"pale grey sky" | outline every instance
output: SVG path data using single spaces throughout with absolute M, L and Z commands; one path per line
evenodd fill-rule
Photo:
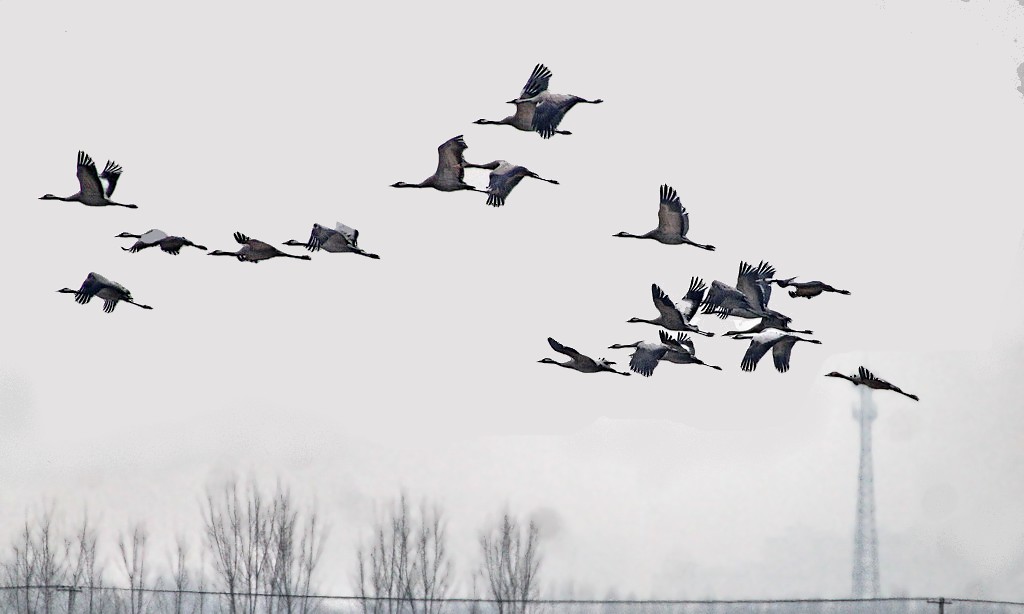
M 1020 366 L 1022 354 L 1019 173 L 1024 163 L 1024 101 L 1017 90 L 1024 8 L 1015 2 L 921 1 L 631 4 L 611 10 L 570 2 L 532 12 L 475 3 L 223 3 L 39 2 L 7 0 L 0 5 L 0 56 L 3 60 L 4 210 L 0 244 L 7 280 L 0 378 L 0 543 L 32 507 L 51 496 L 70 513 L 88 503 L 111 533 L 145 517 L 155 535 L 196 530 L 201 489 L 234 472 L 284 480 L 317 499 L 334 526 L 322 581 L 326 591 L 349 592 L 355 545 L 372 518 L 373 504 L 406 488 L 445 503 L 461 577 L 476 563 L 476 531 L 505 504 L 553 524 L 543 571 L 548 587 L 667 597 L 845 596 L 849 593 L 857 450 L 853 387 L 821 375 L 865 365 L 923 399 L 878 395 L 875 460 L 883 592 L 1019 599 L 1024 572 L 1024 489 Z M 651 378 L 584 375 L 536 363 L 550 352 L 545 337 L 626 364 L 629 355 L 606 346 L 656 338 L 657 328 L 625 320 L 653 316 L 652 281 L 679 299 L 693 274 L 734 284 L 738 262 L 763 259 L 785 276 L 820 279 L 854 292 L 803 300 L 776 293 L 771 304 L 824 342 L 795 348 L 790 373 L 778 374 L 767 360 L 752 374 L 738 370 L 746 342 L 698 338 L 697 354 L 725 371 L 662 364 Z M 216 249 L 235 249 L 234 230 L 273 243 L 306 238 L 312 223 L 352 225 L 379 262 L 340 253 L 251 265 L 187 250 L 175 259 L 153 250 L 128 255 L 114 234 L 159 228 Z M 522 182 L 502 209 L 487 208 L 484 195 L 387 188 L 434 172 L 438 144 L 464 133 L 470 161 L 510 160 L 562 183 Z M 552 68 L 551 90 L 607 101 L 573 110 L 560 127 L 575 134 L 553 139 L 471 121 L 503 117 L 537 61 Z M 74 161 L 78 149 L 125 167 L 116 196 L 141 208 L 99 210 L 37 198 L 75 192 Z M 674 185 L 691 215 L 691 238 L 718 246 L 715 252 L 611 237 L 654 228 L 661 183 Z M 121 306 L 110 316 L 53 291 L 79 285 L 90 270 L 124 283 L 152 312 Z M 720 334 L 735 324 L 705 318 L 701 324 Z M 487 173 L 469 171 L 467 181 L 483 187 Z

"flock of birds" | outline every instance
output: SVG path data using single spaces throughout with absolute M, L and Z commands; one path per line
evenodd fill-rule
M 763 261 L 756 266 L 741 261 L 735 287 L 715 279 L 709 289 L 701 278 L 693 277 L 686 295 L 677 304 L 656 284 L 652 284 L 652 299 L 659 314 L 655 319 L 631 318 L 628 322 L 660 326 L 659 340 L 610 345 L 608 349 L 631 349 L 629 370 L 650 377 L 660 362 L 700 365 L 722 370 L 699 359 L 689 333 L 710 337 L 715 333 L 701 330 L 691 321 L 697 313 L 759 320 L 748 330 L 727 332 L 722 335 L 750 342 L 740 364 L 742 371 L 753 371 L 770 349 L 777 371 L 788 372 L 793 348 L 798 342 L 820 344 L 820 340 L 803 337 L 814 332 L 790 328 L 791 318 L 768 307 L 773 284 L 789 290 L 790 297 L 814 298 L 824 293 L 851 294 L 820 281 L 797 282 L 795 277 L 776 279 L 774 267 Z M 544 178 L 526 167 L 501 160 L 479 165 L 465 161 L 466 142 L 461 134 L 439 145 L 437 171 L 419 183 L 395 182 L 393 188 L 432 188 L 444 192 L 473 191 L 487 194 L 486 205 L 502 207 L 515 187 L 526 177 L 558 185 L 556 180 Z M 538 63 L 518 96 L 507 103 L 516 105 L 515 113 L 500 120 L 478 119 L 475 124 L 512 126 L 518 130 L 538 133 L 544 139 L 572 133 L 558 128 L 566 114 L 578 104 L 598 104 L 604 101 L 548 92 L 552 71 Z M 138 207 L 111 200 L 123 167 L 109 160 L 100 174 L 90 156 L 80 150 L 77 163 L 78 192 L 65 198 L 47 194 L 40 199 L 80 203 L 89 206 Z M 689 238 L 689 216 L 675 189 L 666 184 L 661 186 L 657 228 L 639 235 L 619 231 L 614 237 L 654 240 L 667 245 L 687 245 L 714 252 L 714 245 L 697 243 Z M 375 259 L 380 257 L 358 247 L 358 231 L 339 222 L 333 229 L 315 223 L 307 241 L 289 240 L 282 245 L 304 247 L 309 251 L 349 252 Z M 104 300 L 103 310 L 110 314 L 120 301 L 149 310 L 153 307 L 135 302 L 128 288 L 92 271 L 78 289 L 63 288 L 57 292 L 74 294 L 76 302 L 87 305 L 94 296 Z M 186 238 L 155 229 L 139 234 L 123 232 L 115 237 L 137 239 L 126 251 L 133 253 L 156 246 L 166 253 L 177 256 L 184 247 L 208 250 Z M 242 246 L 236 251 L 213 250 L 208 255 L 231 256 L 243 262 L 258 262 L 277 257 L 309 260 L 311 256 L 291 254 L 235 231 L 234 240 Z M 569 358 L 564 363 L 547 357 L 539 361 L 587 373 L 611 372 L 627 376 L 631 373 L 614 370 L 615 363 L 602 358 L 596 360 L 548 337 L 551 349 Z M 874 389 L 886 389 L 919 400 L 861 366 L 857 375 L 827 374 Z M 490 170 L 487 189 L 478 188 L 465 182 L 465 169 Z

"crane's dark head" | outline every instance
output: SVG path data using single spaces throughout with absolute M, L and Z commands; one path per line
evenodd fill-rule
M 61 200 L 60 197 L 48 193 L 39 198 L 41 199 L 39 200 Z
M 121 233 L 115 236 L 115 238 L 141 238 L 141 236 L 136 234 L 134 234 L 127 232 L 121 232 Z
M 552 364 L 558 364 L 556 361 L 550 358 L 544 358 L 538 361 L 539 363 Z
M 826 374 L 824 375 L 827 377 L 833 377 L 846 379 L 848 377 L 847 376 L 841 373 L 834 371 L 833 371 Z

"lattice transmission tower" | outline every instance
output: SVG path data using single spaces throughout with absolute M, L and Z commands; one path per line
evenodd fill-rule
M 854 555 L 852 575 L 853 585 L 853 597 L 858 598 L 875 598 L 879 596 L 879 572 L 878 543 L 876 530 L 872 450 L 872 425 L 877 415 L 877 410 L 873 402 L 871 389 L 864 386 L 858 386 L 860 394 L 860 406 L 854 409 L 854 418 L 858 420 L 860 425 L 860 458 L 858 476 L 858 489 L 856 509 L 856 520 L 854 536 Z

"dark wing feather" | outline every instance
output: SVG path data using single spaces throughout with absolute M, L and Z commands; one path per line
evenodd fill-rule
M 741 361 L 741 369 L 744 371 L 754 371 L 758 363 L 772 345 L 760 343 L 752 339 L 751 342 Z
M 465 174 L 464 168 L 465 162 L 463 157 L 463 153 L 468 147 L 463 138 L 463 135 L 459 135 L 447 141 L 438 147 L 438 153 L 439 159 L 436 173 L 437 179 L 457 178 L 458 182 L 462 182 Z
M 113 194 L 118 180 L 123 171 L 122 167 L 115 162 L 108 160 L 104 170 L 100 176 L 101 179 L 106 179 L 107 183 L 107 187 L 105 193 L 108 198 Z
M 568 111 L 580 100 L 576 96 L 556 95 L 549 95 L 541 98 L 534 111 L 532 127 L 543 138 L 547 139 L 554 135 L 560 123 Z
M 776 369 L 782 373 L 788 372 L 790 365 L 790 358 L 792 349 L 797 341 L 797 338 L 787 337 L 783 337 L 772 346 L 773 358 Z
M 681 319 L 682 315 L 669 297 L 657 284 L 652 284 L 652 299 L 658 311 L 665 320 L 676 319 Z
M 103 200 L 103 189 L 94 162 L 90 156 L 83 151 L 79 151 L 78 156 L 77 169 L 76 173 L 80 186 L 80 191 L 84 196 L 95 199 Z
M 668 347 L 662 346 L 656 349 L 639 348 L 632 354 L 629 366 L 631 370 L 646 377 L 650 377 L 659 361 L 668 351 Z
M 236 231 L 233 236 L 237 243 L 242 244 L 248 244 L 251 240 L 249 237 L 240 232 Z
M 658 228 L 661 232 L 672 235 L 685 236 L 688 228 L 688 217 L 675 189 L 664 183 L 660 189 L 659 223 Z
M 680 311 L 688 321 L 693 317 L 704 300 L 705 292 L 707 288 L 702 279 L 696 277 L 692 277 L 689 289 L 681 302 Z
M 523 99 L 532 98 L 547 90 L 552 73 L 547 67 L 542 64 L 537 64 L 520 94 L 519 99 Z
M 570 347 L 563 345 L 550 337 L 548 339 L 549 344 L 554 351 L 565 355 L 575 360 L 580 358 L 581 354 L 576 350 Z
M 861 365 L 858 369 L 858 375 L 863 379 L 877 379 L 871 372 Z
M 492 171 L 489 176 L 489 183 L 487 191 L 490 193 L 486 204 L 494 206 L 502 206 L 512 190 L 523 178 L 527 169 L 524 167 L 516 166 L 508 171 L 500 173 L 496 171 Z
M 764 282 L 775 274 L 775 268 L 762 260 L 756 268 L 745 262 L 740 263 L 739 271 L 736 288 L 745 295 L 753 306 L 757 306 L 762 310 L 766 309 L 770 295 L 770 284 Z

